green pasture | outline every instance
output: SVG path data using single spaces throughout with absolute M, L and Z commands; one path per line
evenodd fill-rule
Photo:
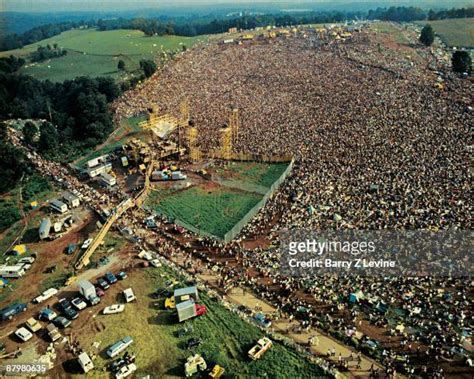
M 450 19 L 431 21 L 420 21 L 416 23 L 422 26 L 427 23 L 431 24 L 436 33 L 447 46 L 454 47 L 474 48 L 474 18 L 463 18 L 461 19 Z
M 217 170 L 219 175 L 222 175 L 223 177 L 238 181 L 247 182 L 268 188 L 281 176 L 288 166 L 288 163 L 272 163 L 250 162 L 228 162 L 225 166 Z

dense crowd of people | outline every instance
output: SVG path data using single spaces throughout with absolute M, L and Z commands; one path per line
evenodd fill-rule
M 422 229 L 437 230 L 470 228 L 472 188 L 469 164 L 472 151 L 472 84 L 452 76 L 443 66 L 436 73 L 426 68 L 433 58 L 426 50 L 419 52 L 406 46 L 386 47 L 382 37 L 366 30 L 338 42 L 330 32 L 323 36 L 308 29 L 291 37 L 225 45 L 210 43 L 188 51 L 144 84 L 127 93 L 115 103 L 116 118 L 128 117 L 142 112 L 152 104 L 158 104 L 162 112 L 178 115 L 180 102 L 186 99 L 199 132 L 199 142 L 203 152 L 219 147 L 219 129 L 228 122 L 229 108 L 239 108 L 240 127 L 234 150 L 257 154 L 290 154 L 296 158 L 293 171 L 277 193 L 242 232 L 242 240 L 268 235 L 273 247 L 247 250 L 240 241 L 225 246 L 207 239 L 202 242 L 203 249 L 194 249 L 206 260 L 208 251 L 223 259 L 221 270 L 223 284 L 248 285 L 283 312 L 295 314 L 310 325 L 349 336 L 356 329 L 371 337 L 361 343 L 375 347 L 389 374 L 399 369 L 410 375 L 416 362 L 417 374 L 443 377 L 442 369 L 436 368 L 441 360 L 449 361 L 461 355 L 466 360 L 473 318 L 472 305 L 472 287 L 469 279 L 452 277 L 392 278 L 345 276 L 294 278 L 280 273 L 278 247 L 279 231 L 286 229 Z M 349 295 L 359 291 L 365 296 L 353 304 L 349 300 Z M 435 85 L 442 80 L 444 90 Z M 301 309 L 309 310 L 303 316 Z

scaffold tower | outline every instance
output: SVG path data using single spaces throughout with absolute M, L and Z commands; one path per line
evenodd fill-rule
M 232 134 L 232 140 L 235 146 L 238 136 L 239 130 L 239 112 L 238 108 L 232 107 L 230 111 L 229 118 L 229 127 L 231 128 Z
M 230 159 L 232 155 L 232 141 L 233 131 L 231 127 L 227 125 L 220 129 L 221 135 L 221 158 L 224 159 Z
M 201 152 L 198 146 L 197 147 L 198 130 L 196 127 L 192 126 L 188 128 L 188 144 L 190 157 L 192 161 L 199 161 L 201 158 Z

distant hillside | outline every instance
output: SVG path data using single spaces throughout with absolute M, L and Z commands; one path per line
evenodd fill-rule
M 57 43 L 59 47 L 68 50 L 68 55 L 58 58 L 51 59 L 40 63 L 28 63 L 20 69 L 21 73 L 28 74 L 38 79 L 43 80 L 47 79 L 58 82 L 67 79 L 72 79 L 78 76 L 110 76 L 117 78 L 126 77 L 139 69 L 139 60 L 144 59 L 155 59 L 171 51 L 181 51 L 183 46 L 190 47 L 200 40 L 204 40 L 206 36 L 194 37 L 162 36 L 146 37 L 142 32 L 134 30 L 118 30 L 101 32 L 87 29 L 85 30 L 73 30 L 64 32 L 57 36 L 26 46 L 21 49 L 0 52 L 0 57 L 5 57 L 11 55 L 21 56 L 26 58 L 40 46 L 52 45 Z M 119 60 L 124 60 L 126 67 L 126 71 L 119 71 L 117 67 Z
M 457 47 L 474 48 L 474 18 L 465 18 L 463 19 L 450 19 L 431 21 L 417 22 L 417 24 L 422 25 L 428 23 L 432 25 L 436 33 L 442 40 L 445 44 L 451 47 Z

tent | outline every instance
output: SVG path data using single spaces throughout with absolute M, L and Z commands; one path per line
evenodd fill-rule
M 22 244 L 20 245 L 15 245 L 12 250 L 14 253 L 14 255 L 19 255 L 24 254 L 27 250 L 26 245 Z
M 351 293 L 349 296 L 349 302 L 353 304 L 360 301 L 360 300 L 364 299 L 364 295 L 362 291 L 358 290 L 360 291 L 354 292 L 356 293 Z

